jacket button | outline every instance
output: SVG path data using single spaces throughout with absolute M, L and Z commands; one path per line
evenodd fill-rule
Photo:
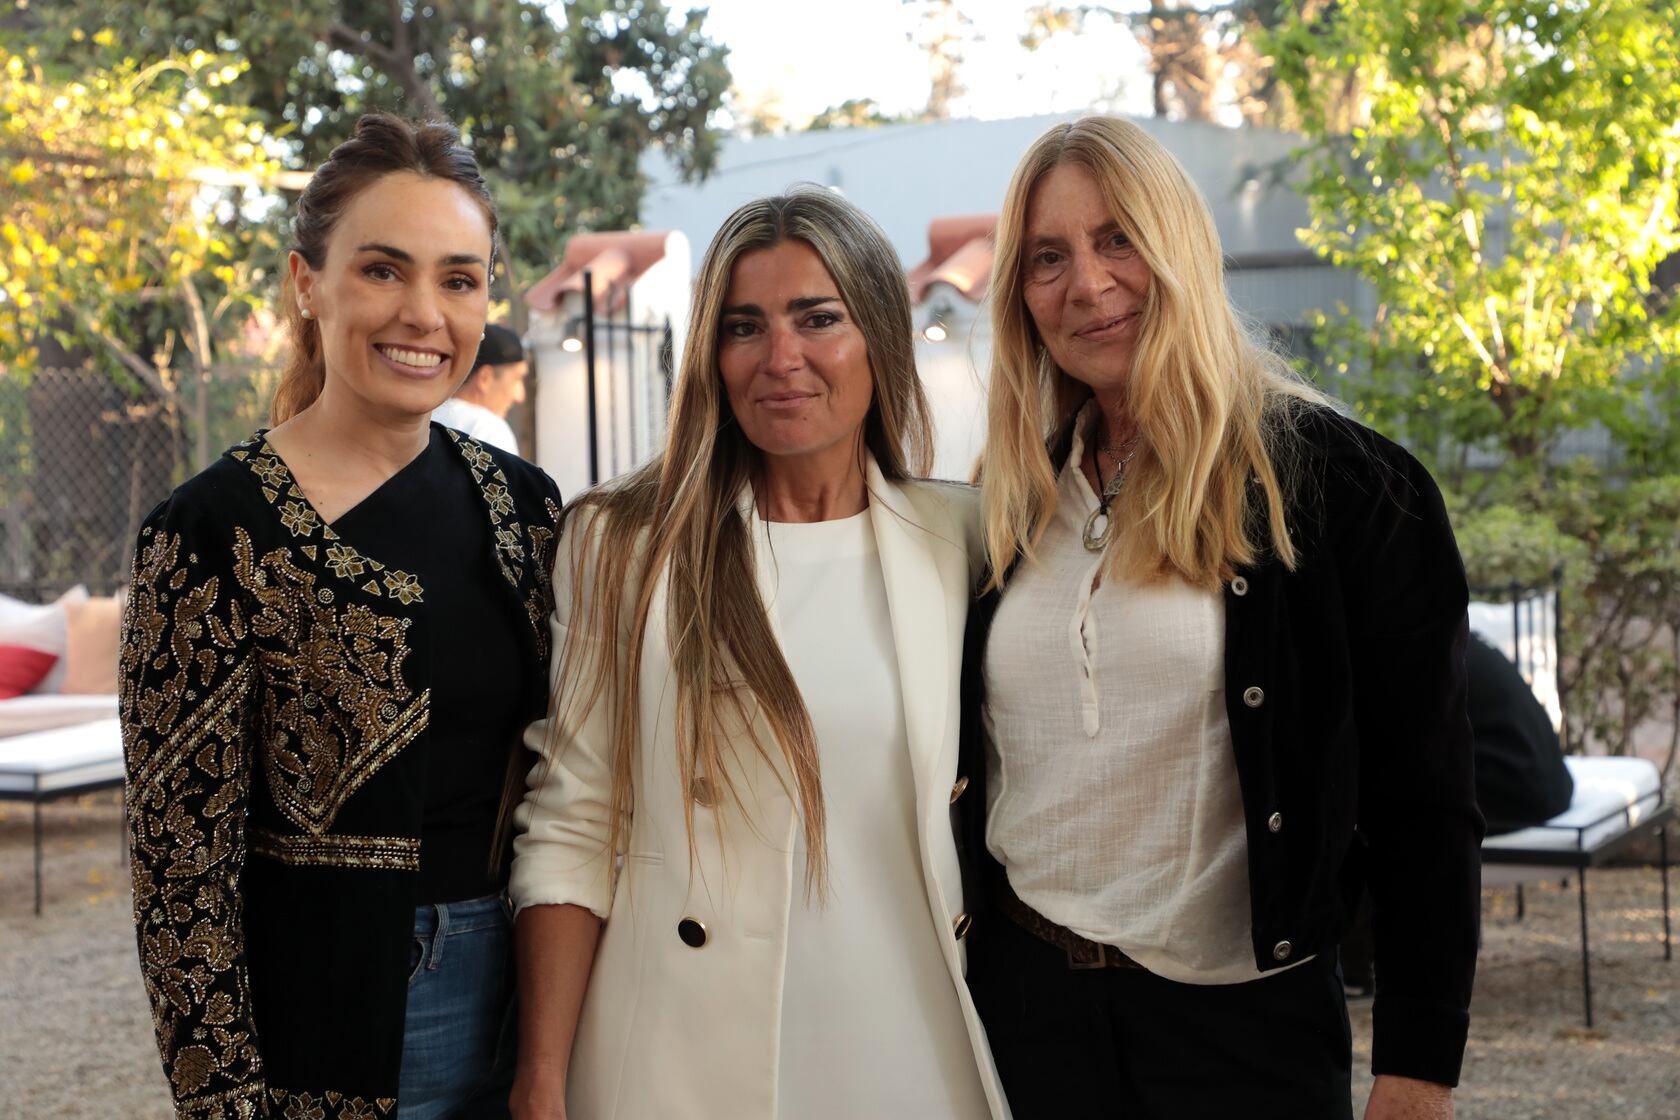
M 1250 686 L 1242 693 L 1242 698 L 1245 705 L 1251 708 L 1258 708 L 1264 703 L 1265 695 L 1263 690 L 1257 686 Z
M 687 946 L 697 949 L 703 947 L 706 943 L 708 938 L 707 929 L 703 923 L 695 919 L 686 917 L 678 923 L 677 930 L 679 937 Z
M 716 804 L 716 794 L 711 782 L 706 777 L 695 777 L 693 781 L 690 790 L 691 799 L 698 805 L 709 808 Z
M 953 923 L 954 936 L 958 940 L 964 939 L 972 926 L 972 920 L 967 911 L 959 914 Z
M 969 780 L 967 776 L 960 776 L 953 786 L 950 796 L 951 803 L 956 803 L 966 790 L 969 784 Z
M 1230 581 L 1230 588 L 1233 594 L 1240 597 L 1247 595 L 1249 588 L 1249 584 L 1245 577 L 1237 576 Z
M 1280 961 L 1285 961 L 1289 959 L 1292 953 L 1293 948 L 1291 943 L 1287 940 L 1281 940 L 1274 946 L 1272 954 L 1275 960 Z
M 1280 832 L 1283 826 L 1283 819 L 1280 812 L 1273 812 L 1267 820 L 1267 826 L 1270 832 L 1275 833 Z

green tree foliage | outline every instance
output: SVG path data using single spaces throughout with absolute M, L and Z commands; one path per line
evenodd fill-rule
M 216 341 L 259 304 L 263 278 L 255 250 L 268 232 L 245 213 L 278 171 L 267 135 L 252 113 L 223 104 L 221 94 L 244 70 L 240 62 L 200 51 L 143 65 L 123 57 L 69 79 L 45 68 L 32 50 L 19 54 L 0 47 L 0 178 L 7 203 L 0 224 L 0 366 L 22 375 L 39 360 L 40 345 L 51 340 L 66 350 L 89 349 L 108 366 L 146 384 L 162 399 L 176 398 L 183 379 L 202 380 L 217 355 Z M 95 50 L 110 53 L 114 37 L 107 30 L 96 35 Z
M 913 114 L 894 115 L 883 111 L 873 98 L 850 99 L 822 111 L 814 116 L 806 126 L 807 131 L 871 127 L 893 124 L 905 123 L 923 118 Z
M 1624 750 L 1666 720 L 1670 768 L 1680 745 L 1680 448 L 1673 422 L 1680 385 L 1680 300 L 1654 280 L 1660 263 L 1680 250 L 1680 14 L 1672 0 L 1343 0 L 1318 12 L 1293 15 L 1266 44 L 1300 115 L 1311 226 L 1302 238 L 1323 257 L 1360 277 L 1374 296 L 1375 315 L 1324 317 L 1320 333 L 1356 406 L 1376 425 L 1402 437 L 1433 467 L 1452 495 L 1458 535 L 1473 585 L 1545 582 L 1555 568 L 1563 572 L 1564 657 L 1559 679 L 1571 746 Z M 1609 444 L 1599 462 L 1565 461 L 1556 451 L 1562 436 L 1591 428 Z
M 210 5 L 196 0 L 147 0 L 114 6 L 102 0 L 65 0 L 43 18 L 61 29 L 111 23 L 128 50 L 145 59 L 201 49 L 244 57 L 251 71 L 229 94 L 295 147 L 295 164 L 310 167 L 347 135 L 356 115 L 375 108 L 448 116 L 464 130 L 502 208 L 506 245 L 522 286 L 553 263 L 565 237 L 576 230 L 622 228 L 635 223 L 645 185 L 639 158 L 652 147 L 669 152 L 685 175 L 698 176 L 714 166 L 719 139 L 710 122 L 730 84 L 725 49 L 705 36 L 703 10 L 676 17 L 662 0 L 240 0 Z
M 1291 18 L 1269 43 L 1279 76 L 1301 111 L 1311 224 L 1303 239 L 1323 257 L 1367 281 L 1377 297 L 1375 322 L 1328 322 L 1330 347 L 1340 363 L 1372 375 L 1358 403 L 1381 424 L 1408 428 L 1425 450 L 1447 447 L 1499 446 L 1521 467 L 1541 474 L 1558 436 L 1593 419 L 1620 430 L 1648 426 L 1647 381 L 1673 376 L 1670 358 L 1680 340 L 1680 305 L 1651 288 L 1653 269 L 1680 248 L 1675 181 L 1680 165 L 1680 25 L 1674 3 L 1645 0 L 1407 0 L 1347 0 L 1315 18 Z M 1323 92 L 1351 85 L 1363 91 L 1363 111 L 1347 130 L 1322 112 Z

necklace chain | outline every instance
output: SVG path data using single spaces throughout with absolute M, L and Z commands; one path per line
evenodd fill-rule
M 1138 447 L 1138 437 L 1135 432 L 1124 441 L 1112 441 L 1103 443 L 1093 456 L 1093 465 L 1099 484 L 1098 508 L 1091 513 L 1084 528 L 1083 542 L 1088 551 L 1102 552 L 1112 532 L 1112 519 L 1109 512 L 1110 506 L 1122 487 L 1127 466 L 1135 455 Z M 1102 477 L 1101 458 L 1106 453 L 1114 462 L 1114 474 L 1105 482 Z

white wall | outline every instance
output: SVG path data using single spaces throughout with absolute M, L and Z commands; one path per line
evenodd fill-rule
M 916 361 L 929 402 L 936 436 L 933 477 L 968 482 L 984 444 L 985 430 L 986 372 L 991 349 L 990 320 L 984 309 L 971 303 L 946 284 L 933 284 L 923 301 L 913 309 L 913 322 L 917 328 Z M 945 310 L 946 339 L 931 343 L 922 332 L 936 307 Z

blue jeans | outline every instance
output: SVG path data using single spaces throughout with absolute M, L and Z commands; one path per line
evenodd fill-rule
M 423 905 L 416 909 L 399 1091 L 398 1120 L 487 1120 L 506 1117 L 516 1055 L 513 1002 L 514 978 L 511 917 L 506 899 L 499 895 L 464 901 Z

